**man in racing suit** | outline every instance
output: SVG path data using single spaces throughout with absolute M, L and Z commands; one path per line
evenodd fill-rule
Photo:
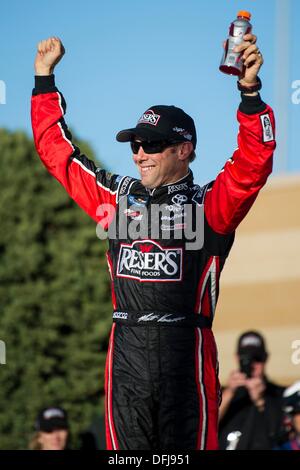
M 97 167 L 74 145 L 64 120 L 65 101 L 55 86 L 53 70 L 65 51 L 58 37 L 39 42 L 35 64 L 36 80 L 32 101 L 32 123 L 36 147 L 42 161 L 50 173 L 62 184 L 73 199 L 99 224 L 109 233 L 108 265 L 112 281 L 113 321 L 106 366 L 106 436 L 108 449 L 166 449 L 171 450 L 218 449 L 217 432 L 219 393 L 217 350 L 211 328 L 218 298 L 220 273 L 233 242 L 235 229 L 247 213 L 272 170 L 272 155 L 275 147 L 273 111 L 261 99 L 257 91 L 260 84 L 257 74 L 263 62 L 262 57 L 256 45 L 256 37 L 250 33 L 239 47 L 245 62 L 245 72 L 238 83 L 243 97 L 237 115 L 239 123 L 238 147 L 214 181 L 202 187 L 195 185 L 189 163 L 194 157 L 196 134 L 193 120 L 180 109 L 172 106 L 154 106 L 143 114 L 136 127 L 118 133 L 117 140 L 131 142 L 133 157 L 141 176 L 141 180 L 111 174 Z M 192 227 L 201 209 L 204 242 L 197 248 L 188 246 L 185 234 L 177 236 L 178 231 Z M 135 236 L 127 230 L 133 222 L 137 224 L 141 222 L 149 229 L 158 228 L 158 235 L 153 235 L 152 231 Z M 152 209 L 161 205 L 165 208 L 163 214 Z

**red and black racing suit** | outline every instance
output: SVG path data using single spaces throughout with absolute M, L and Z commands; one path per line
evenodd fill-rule
M 192 172 L 178 182 L 148 191 L 137 179 L 112 175 L 97 167 L 74 145 L 64 120 L 65 101 L 56 87 L 53 76 L 37 77 L 32 100 L 32 123 L 36 147 L 42 161 L 50 173 L 61 183 L 72 198 L 98 223 L 106 228 L 114 223 L 115 235 L 110 237 L 107 259 L 112 282 L 113 321 L 106 366 L 106 433 L 108 449 L 164 449 L 171 450 L 214 449 L 218 448 L 217 431 L 219 392 L 217 351 L 211 327 L 218 297 L 220 273 L 233 242 L 235 229 L 248 212 L 272 169 L 272 156 L 275 146 L 274 135 L 274 119 L 272 110 L 258 97 L 243 97 L 237 116 L 239 122 L 238 147 L 215 180 L 202 188 L 194 183 Z M 204 243 L 201 249 L 187 249 L 184 239 L 175 237 L 177 229 L 188 224 L 182 202 L 204 209 Z M 120 233 L 126 224 L 149 215 L 154 204 L 165 204 L 167 216 L 158 216 L 155 224 L 161 229 L 159 238 L 148 236 L 134 239 L 129 233 L 124 237 Z M 107 215 L 110 211 L 108 205 L 118 208 L 125 200 L 129 208 Z M 162 235 L 166 228 L 171 230 L 169 239 Z

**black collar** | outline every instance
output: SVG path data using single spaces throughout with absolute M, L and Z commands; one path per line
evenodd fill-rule
M 155 197 L 165 195 L 175 194 L 178 192 L 180 192 L 188 190 L 191 185 L 193 185 L 193 174 L 191 170 L 189 170 L 188 174 L 179 180 L 175 182 L 169 184 L 163 185 L 153 189 L 147 189 L 147 190 L 151 196 L 157 198 Z

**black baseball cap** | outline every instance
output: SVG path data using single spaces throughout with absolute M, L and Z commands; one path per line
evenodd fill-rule
M 59 407 L 49 407 L 41 410 L 37 417 L 36 426 L 36 431 L 50 432 L 57 429 L 69 429 L 67 414 L 65 410 Z
M 268 355 L 266 348 L 265 341 L 262 335 L 256 331 L 247 331 L 240 336 L 238 340 L 237 349 L 237 354 L 239 355 L 244 354 L 248 354 L 254 357 L 263 362 L 267 359 Z
M 195 125 L 193 119 L 181 109 L 172 105 L 173 106 L 161 105 L 155 105 L 145 111 L 139 119 L 135 128 L 127 129 L 118 132 L 116 139 L 120 142 L 127 142 L 131 141 L 136 137 L 148 141 L 159 141 L 164 140 L 178 142 L 191 142 L 195 150 L 197 139 Z

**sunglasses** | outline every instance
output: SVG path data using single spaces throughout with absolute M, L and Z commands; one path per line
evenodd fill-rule
M 137 154 L 139 151 L 140 147 L 142 147 L 144 152 L 148 154 L 152 154 L 159 153 L 163 152 L 165 149 L 176 144 L 177 144 L 181 142 L 163 141 L 146 141 L 140 142 L 132 141 L 130 143 L 133 154 Z

